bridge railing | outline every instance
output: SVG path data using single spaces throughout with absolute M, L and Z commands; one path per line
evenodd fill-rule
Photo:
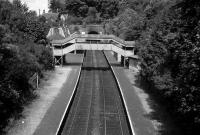
M 62 47 L 58 46 L 60 47 L 54 47 L 55 50 L 61 50 L 73 45 L 79 45 L 77 44 L 86 45 L 92 45 L 90 44 L 97 45 L 102 45 L 100 46 L 105 45 L 110 45 L 111 44 L 117 47 L 122 49 L 122 46 L 118 44 L 111 42 L 99 42 L 95 43 L 87 41 L 88 42 L 77 42 L 71 45 L 63 45 Z
M 53 40 L 52 43 L 55 44 L 60 44 L 62 45 L 70 41 L 71 40 L 75 39 L 76 38 L 85 38 L 100 39 L 112 39 L 121 44 L 125 46 L 129 44 L 128 43 L 122 39 L 119 39 L 121 38 L 114 36 L 116 35 L 105 35 L 91 34 L 79 34 L 75 33 L 73 34 L 67 38 L 62 40 Z
M 91 44 L 80 43 L 76 43 L 74 44 L 69 46 L 61 49 L 58 49 L 54 48 L 53 50 L 54 56 L 61 56 L 75 50 L 111 50 L 120 54 L 124 56 L 129 56 L 134 55 L 134 52 L 130 50 L 124 50 L 124 49 L 117 46 L 113 44 L 95 44 L 91 43 Z
M 126 45 L 126 41 L 124 41 L 124 40 L 117 37 L 113 35 L 104 35 L 90 34 L 83 34 L 85 35 L 80 35 L 80 37 L 87 38 L 91 38 L 96 39 L 94 38 L 99 39 L 113 39 L 118 42 L 124 44 L 122 45 Z

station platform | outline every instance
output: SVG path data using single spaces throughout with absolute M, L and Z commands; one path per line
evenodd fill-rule
M 34 133 L 34 135 L 55 135 L 59 127 L 60 123 L 63 118 L 63 114 L 64 114 L 72 96 L 74 91 L 80 75 L 81 67 L 83 60 L 83 55 L 79 55 L 78 57 L 71 57 L 75 63 L 70 63 L 68 66 L 72 67 L 72 71 L 71 71 L 68 79 L 64 84 L 61 89 L 61 91 L 57 97 L 56 97 L 51 106 L 47 111 L 39 126 L 37 128 Z M 78 63 L 80 64 L 77 64 Z
M 104 53 L 106 56 L 112 68 L 117 80 L 119 83 L 119 87 L 121 87 L 122 93 L 123 98 L 126 105 L 129 117 L 130 123 L 131 121 L 134 131 L 135 135 L 153 135 L 157 134 L 152 122 L 148 116 L 147 118 L 147 115 L 145 111 L 142 106 L 142 104 L 140 100 L 130 82 L 126 76 L 123 68 L 120 64 L 114 57 L 111 53 L 110 51 L 104 51 Z

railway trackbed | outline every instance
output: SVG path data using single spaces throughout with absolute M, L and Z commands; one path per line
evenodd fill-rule
M 63 121 L 59 130 L 58 134 L 65 135 L 130 135 L 131 133 L 130 127 L 127 116 L 119 90 L 113 74 L 107 62 L 105 57 L 101 51 L 87 51 L 84 60 L 81 73 L 79 82 L 73 99 L 71 105 L 70 105 Z

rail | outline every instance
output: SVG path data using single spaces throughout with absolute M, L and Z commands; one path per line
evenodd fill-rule
M 126 115 L 127 113 L 127 119 L 129 120 L 127 120 L 129 124 L 130 127 L 129 127 L 132 134 L 132 135 L 136 135 L 135 134 L 132 122 L 131 121 L 130 115 L 128 109 L 128 108 L 125 101 L 121 86 L 117 77 L 116 78 L 116 73 L 115 73 L 113 68 L 110 63 L 106 55 L 105 56 L 105 52 L 103 52 L 104 55 L 106 59 L 107 63 L 108 63 L 114 77 L 117 84 L 118 88 L 120 92 L 120 96 L 123 102 L 123 105 L 125 109 Z
M 66 111 L 65 120 L 61 122 L 58 131 L 56 135 L 70 133 L 75 135 L 76 134 L 84 133 L 88 134 L 91 131 L 93 131 L 89 125 L 91 126 L 91 122 L 94 121 L 94 115 L 93 117 L 94 112 L 91 112 L 91 107 L 98 106 L 92 102 L 97 101 L 101 100 L 99 99 L 95 99 L 95 97 L 102 97 L 102 100 L 103 106 L 99 105 L 104 110 L 104 114 L 101 114 L 103 120 L 99 118 L 98 119 L 98 120 L 103 122 L 105 129 L 102 128 L 102 133 L 105 131 L 105 134 L 107 134 L 106 132 L 111 133 L 117 133 L 115 132 L 120 133 L 128 135 L 128 134 L 132 134 L 134 135 L 130 128 L 130 123 L 125 113 L 123 115 L 124 109 L 117 108 L 122 105 L 116 104 L 116 100 L 118 103 L 120 100 L 114 98 L 110 98 L 115 95 L 117 98 L 117 93 L 113 95 L 113 93 L 109 91 L 111 90 L 109 89 L 116 90 L 115 88 L 102 85 L 98 84 L 100 85 L 95 84 L 94 86 L 90 86 L 84 91 L 79 89 L 80 94 L 77 99 L 77 104 L 75 101 L 72 101 L 76 98 L 71 99 L 70 107 L 68 106 Z M 97 74 L 102 75 L 100 76 L 99 76 L 101 81 L 99 82 L 104 83 L 100 78 L 103 77 L 108 79 L 105 80 L 105 85 L 108 80 L 109 79 L 101 73 L 105 72 L 104 73 L 105 75 L 109 75 L 104 68 L 99 62 L 99 64 L 95 62 L 96 60 L 87 59 L 89 63 L 85 63 L 87 69 L 87 67 L 95 70 L 91 71 L 86 69 L 85 74 L 89 75 L 93 75 L 89 77 L 93 79 L 89 80 L 91 83 L 95 83 L 93 82 L 94 78 L 99 78 L 98 77 Z M 82 126 L 78 130 L 79 124 L 78 126 L 74 126 L 74 128 L 68 125 L 65 126 L 65 124 L 67 117 L 71 118 L 67 121 L 73 125 L 76 118 L 76 122 L 78 122 L 82 124 Z M 102 93 L 98 94 L 102 94 L 107 97 L 98 96 L 96 95 L 98 92 L 95 94 L 94 90 L 90 89 L 94 87 L 99 89 L 103 89 Z M 73 106 L 73 102 L 77 105 L 72 112 L 74 112 L 69 114 L 72 114 L 68 116 L 69 111 L 71 110 Z M 89 110 L 89 114 L 87 116 L 87 120 L 85 124 L 87 124 L 87 126 L 83 126 L 84 121 L 86 120 L 85 115 L 86 111 L 87 113 Z M 107 106 L 108 112 L 105 111 L 106 108 L 105 103 L 108 103 L 109 100 L 109 104 Z M 90 95 L 90 101 L 87 101 L 89 99 L 85 98 L 83 98 L 88 95 L 89 97 Z M 99 111 L 102 109 L 96 107 L 96 111 Z M 70 116 L 72 115 L 77 115 L 75 114 L 79 115 L 77 117 L 73 116 L 73 118 Z M 77 95 L 78 90 L 76 90 L 74 95 Z M 99 69 L 101 66 L 101 72 L 100 72 L 96 69 Z M 87 108 L 86 102 L 90 104 Z M 111 73 L 109 64 L 108 66 L 109 68 L 109 72 Z M 104 88 L 101 88 L 97 86 L 104 86 Z M 78 111 L 77 108 L 80 109 L 78 114 L 76 111 Z M 81 101 L 79 96 L 83 97 L 82 99 Z M 89 64 L 95 64 L 91 67 L 90 68 L 91 65 Z M 107 119 L 108 123 L 104 123 Z M 83 77 L 84 81 L 85 80 L 87 78 Z M 85 94 L 85 96 L 81 95 L 82 94 L 80 93 Z M 96 113 L 100 115 L 101 112 Z M 123 101 L 120 104 L 124 104 Z M 116 119 L 120 119 L 117 122 Z M 100 126 L 97 121 L 97 123 L 96 124 Z M 111 103 L 113 103 L 112 106 L 111 105 L 110 107 Z M 79 108 L 80 106 L 84 108 Z M 82 111 L 85 113 L 80 113 Z M 70 119 L 73 119 L 73 122 L 71 122 L 72 120 Z M 110 123 L 111 121 L 115 123 Z M 112 126 L 115 125 L 115 128 Z M 111 74 L 110 75 L 114 75 L 115 74 Z M 79 88 L 83 88 L 82 86 Z M 86 100 L 85 102 L 82 100 Z M 93 111 L 95 111 L 93 107 Z M 81 119 L 81 118 L 81 117 L 85 119 Z M 108 120 L 110 117 L 110 121 Z M 107 60 L 104 61 L 107 62 Z M 113 82 L 115 82 L 114 79 Z M 123 123 L 126 122 L 126 124 Z M 109 131 L 106 130 L 109 129 Z M 84 85 L 87 86 L 89 85 Z M 89 95 L 87 94 L 90 93 Z
M 80 67 L 77 80 L 76 81 L 75 88 L 74 86 L 73 92 L 67 105 L 64 112 L 58 127 L 55 135 L 60 135 L 62 130 L 64 126 L 65 125 L 63 125 L 67 115 L 68 114 L 70 110 L 69 109 L 71 106 L 75 97 L 77 89 L 79 83 L 82 70 L 83 62 L 84 64 L 84 58 L 86 57 L 83 57 L 81 66 Z

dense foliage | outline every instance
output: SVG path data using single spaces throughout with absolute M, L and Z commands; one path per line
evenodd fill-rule
M 199 84 L 200 76 L 200 37 L 199 33 L 200 27 L 200 1 L 194 0 L 177 0 L 173 1 L 167 0 L 125 0 L 120 5 L 119 9 L 120 9 L 118 16 L 117 16 L 106 23 L 106 29 L 107 33 L 115 34 L 127 40 L 137 40 L 137 46 L 141 60 L 141 70 L 140 74 L 143 80 L 149 85 L 148 89 L 159 97 L 168 110 L 173 115 L 183 128 L 185 130 L 184 134 L 196 134 L 200 125 L 200 82 Z
M 74 19 L 81 20 L 83 21 L 80 23 L 85 23 L 89 24 L 100 23 L 105 20 L 108 19 L 115 17 L 118 14 L 119 10 L 119 1 L 117 0 L 65 0 L 65 5 L 61 4 L 59 1 L 55 0 L 53 0 L 50 7 L 51 9 L 51 11 L 58 12 L 56 11 L 62 12 L 64 11 L 68 13 L 71 17 L 72 20 L 72 16 L 76 18 Z
M 39 73 L 37 74 L 42 75 L 42 71 L 45 70 L 53 69 L 53 61 L 51 52 L 50 48 L 45 45 L 47 44 L 46 35 L 49 27 L 44 20 L 37 16 L 35 12 L 29 11 L 27 7 L 21 4 L 20 0 L 14 0 L 13 3 L 6 1 L 1 1 L 0 4 L 0 132 L 9 121 L 9 118 L 19 116 L 19 115 L 23 108 L 23 105 L 29 101 L 35 96 L 33 87 L 29 82 L 29 80 L 34 73 Z
M 187 134 L 191 134 L 191 132 L 195 133 L 194 129 L 200 126 L 200 86 L 199 82 L 200 76 L 200 71 L 199 38 L 199 25 L 200 13 L 199 15 L 200 2 L 193 0 L 183 0 L 176 3 L 159 3 L 148 12 L 147 17 L 150 25 L 146 27 L 151 30 L 148 34 L 145 31 L 146 36 L 143 36 L 140 41 L 142 42 L 141 51 L 142 64 L 141 65 L 142 69 L 141 74 L 146 80 L 165 100 L 168 104 L 169 109 L 172 110 L 173 114 L 185 124 L 187 125 L 188 131 Z M 193 130 L 189 130 L 190 128 Z

